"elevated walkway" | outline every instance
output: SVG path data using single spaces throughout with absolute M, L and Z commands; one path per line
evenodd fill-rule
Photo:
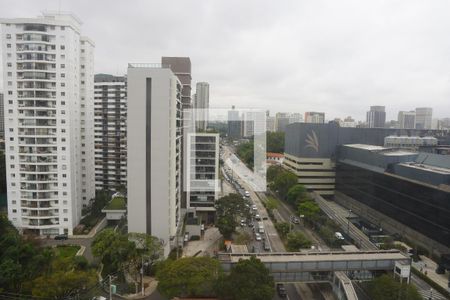
M 241 259 L 249 259 L 252 255 L 261 260 L 270 271 L 276 282 L 309 282 L 332 281 L 333 273 L 337 271 L 349 272 L 354 271 L 393 271 L 396 262 L 401 262 L 410 265 L 410 258 L 403 254 L 397 250 L 379 250 L 377 251 L 361 251 L 349 252 L 345 251 L 337 252 L 303 252 L 281 253 L 219 253 L 219 259 L 223 268 L 226 272 L 230 271 L 231 267 Z

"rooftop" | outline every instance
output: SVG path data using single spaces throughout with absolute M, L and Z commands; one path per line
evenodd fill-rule
M 124 210 L 126 209 L 126 205 L 125 198 L 121 197 L 116 197 L 112 199 L 104 209 L 107 210 Z

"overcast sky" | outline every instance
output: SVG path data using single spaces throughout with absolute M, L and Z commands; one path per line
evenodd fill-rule
M 388 119 L 396 119 L 398 110 L 411 110 L 418 106 L 432 106 L 436 117 L 450 117 L 450 1 L 410 1 L 360 1 L 327 1 L 201 0 L 157 1 L 70 0 L 0 0 L 0 17 L 34 17 L 44 10 L 58 10 L 59 2 L 61 10 L 74 12 L 83 22 L 82 32 L 96 42 L 95 70 L 102 73 L 125 74 L 128 62 L 159 62 L 161 56 L 187 56 L 191 57 L 193 82 L 206 81 L 210 83 L 210 106 L 221 107 L 237 106 L 270 109 L 272 115 L 278 111 L 299 112 L 312 111 L 324 111 L 328 119 L 350 115 L 358 119 L 365 119 L 365 113 L 370 105 L 386 105 Z

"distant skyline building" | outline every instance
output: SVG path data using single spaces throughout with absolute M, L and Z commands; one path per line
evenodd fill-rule
M 366 117 L 367 126 L 370 128 L 385 128 L 386 118 L 385 106 L 371 106 L 369 111 L 367 112 Z
M 97 190 L 103 190 L 116 191 L 120 187 L 126 187 L 127 183 L 127 131 L 126 127 L 127 117 L 127 85 L 125 76 L 115 76 L 107 74 L 96 74 L 94 78 L 95 80 L 94 118 L 95 140 L 95 184 Z
M 47 12 L 36 18 L 1 19 L 3 78 L 5 93 L 5 149 L 8 209 L 8 219 L 22 232 L 40 235 L 73 234 L 73 230 L 80 222 L 82 211 L 95 196 L 94 157 L 94 42 L 81 34 L 81 21 L 75 16 L 69 13 L 57 13 Z
M 181 176 L 182 152 L 182 123 L 180 119 L 182 105 L 181 100 L 182 85 L 179 79 L 166 65 L 144 64 L 129 64 L 127 76 L 128 86 L 127 154 L 128 231 L 133 232 L 146 233 L 158 237 L 163 243 L 165 257 L 169 254 L 171 248 L 176 246 L 176 237 L 181 224 L 181 196 L 182 180 Z
M 321 112 L 305 112 L 305 123 L 309 123 L 324 124 L 325 122 L 325 113 Z
M 416 125 L 416 112 L 414 111 L 399 111 L 398 116 L 398 128 L 403 129 L 414 129 Z
M 196 85 L 196 91 L 194 101 L 193 99 L 194 104 L 195 112 L 197 120 L 196 122 L 196 126 L 198 130 L 204 131 L 207 129 L 208 123 L 209 96 L 209 83 L 205 82 L 198 82 Z
M 432 121 L 433 109 L 429 107 L 419 107 L 415 109 L 416 115 L 416 128 L 419 129 L 432 129 Z
M 276 126 L 275 117 L 271 116 L 267 116 L 266 119 L 266 130 L 269 132 L 276 132 Z
M 291 113 L 289 117 L 289 124 L 300 122 L 303 122 L 303 115 L 300 113 Z
M 289 122 L 290 120 L 290 113 L 278 112 L 275 116 L 275 128 L 277 132 L 285 132 L 286 128 L 286 126 L 290 124 Z
M 227 133 L 228 137 L 234 139 L 238 139 L 242 138 L 242 133 L 243 129 L 241 117 L 238 110 L 235 109 L 235 106 L 232 106 L 232 109 L 228 111 L 228 122 L 227 120 L 228 126 Z

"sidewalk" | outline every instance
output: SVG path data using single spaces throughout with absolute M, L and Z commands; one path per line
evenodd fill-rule
M 421 261 L 417 262 L 412 262 L 412 265 L 418 270 L 425 274 L 426 271 L 427 278 L 428 277 L 436 283 L 443 287 L 445 290 L 449 290 L 447 285 L 449 280 L 449 276 L 448 273 L 444 274 L 437 274 L 435 271 L 437 267 L 437 265 L 434 261 L 429 258 L 425 256 L 420 255 L 419 258 L 420 256 Z
M 183 256 L 193 256 L 200 251 L 203 252 L 199 255 L 203 255 L 203 253 L 208 251 L 208 249 L 211 250 L 210 248 L 214 246 L 217 241 L 221 238 L 221 235 L 219 231 L 216 227 L 212 227 L 206 229 L 203 236 L 201 240 L 197 241 L 189 241 L 183 250 Z

